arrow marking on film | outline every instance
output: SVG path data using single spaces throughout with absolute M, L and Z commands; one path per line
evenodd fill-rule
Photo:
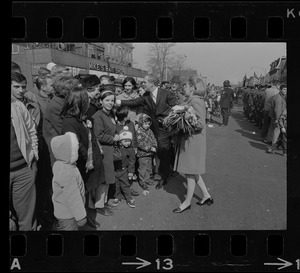
M 135 269 L 141 269 L 139 268 L 145 267 L 151 265 L 151 262 L 149 262 L 140 258 L 136 257 L 136 259 L 140 260 L 142 262 L 124 262 L 121 264 L 126 265 L 141 265 Z
M 264 265 L 278 265 L 283 267 L 278 268 L 278 270 L 282 269 L 286 267 L 288 267 L 294 264 L 292 264 L 292 263 L 279 258 L 276 258 L 279 260 L 283 262 L 284 263 L 264 263 Z

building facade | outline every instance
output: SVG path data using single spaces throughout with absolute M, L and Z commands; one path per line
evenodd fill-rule
M 287 77 L 287 73 L 286 60 L 287 60 L 285 56 L 284 56 L 277 59 L 270 64 L 270 70 L 268 74 L 269 74 L 269 81 L 272 83 L 276 82 L 280 82 L 281 83 L 286 82 Z
M 72 72 L 73 76 L 80 73 L 85 73 L 94 74 L 98 76 L 105 74 L 115 76 L 113 77 L 122 79 L 128 76 L 134 77 L 138 81 L 144 78 L 148 73 L 147 71 L 132 67 L 133 57 L 133 50 L 134 48 L 131 43 L 19 43 L 17 44 L 12 44 L 12 61 L 20 65 L 22 72 L 26 77 L 28 82 L 28 87 L 33 86 L 33 82 L 38 73 L 39 67 L 46 67 L 47 64 L 51 62 L 68 67 Z

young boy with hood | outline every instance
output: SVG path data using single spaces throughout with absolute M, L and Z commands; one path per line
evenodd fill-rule
M 150 179 L 150 175 L 152 171 L 152 155 L 156 152 L 157 146 L 157 141 L 154 135 L 152 130 L 150 128 L 152 121 L 151 117 L 146 114 L 141 114 L 139 118 L 137 132 L 136 130 L 137 146 L 137 153 L 138 163 L 139 183 L 143 190 L 143 194 L 145 195 L 149 194 L 148 185 L 152 185 L 154 183 Z
M 76 134 L 67 131 L 64 135 L 53 137 L 51 141 L 51 149 L 56 160 L 53 166 L 53 176 L 52 185 L 53 191 L 52 200 L 54 207 L 54 216 L 58 219 L 54 227 L 55 230 L 78 230 L 78 227 L 85 225 L 87 222 L 87 215 L 85 207 L 85 192 L 84 183 L 76 164 L 78 157 L 78 153 L 79 143 Z

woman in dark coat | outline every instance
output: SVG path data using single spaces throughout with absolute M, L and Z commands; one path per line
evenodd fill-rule
M 68 132 L 76 133 L 79 143 L 78 159 L 76 163 L 85 184 L 85 187 L 88 192 L 95 190 L 100 184 L 104 182 L 104 171 L 102 161 L 102 157 L 93 132 L 90 128 L 92 123 L 86 120 L 86 114 L 89 107 L 89 97 L 87 91 L 80 87 L 75 87 L 70 93 L 65 102 L 61 114 L 63 116 L 63 120 L 61 134 Z M 88 223 L 94 227 L 98 227 L 101 225 L 88 213 Z
M 116 123 L 115 118 L 113 114 L 113 109 L 115 102 L 115 95 L 113 91 L 110 86 L 104 86 L 100 94 L 100 102 L 103 107 L 99 110 L 92 116 L 94 133 L 97 140 L 100 144 L 103 150 L 103 162 L 105 173 L 105 184 L 102 185 L 97 192 L 98 201 L 95 203 L 96 211 L 102 215 L 109 216 L 113 214 L 113 212 L 107 203 L 109 186 L 110 185 L 115 183 L 115 176 L 113 158 L 113 148 L 115 143 L 119 140 L 119 136 L 116 132 Z
M 79 142 L 79 148 L 78 155 L 77 166 L 84 181 L 86 184 L 88 176 L 87 173 L 86 164 L 88 157 L 89 140 L 88 131 L 84 123 L 86 113 L 89 107 L 89 100 L 87 92 L 81 87 L 75 87 L 70 93 L 65 102 L 62 110 L 61 115 L 63 119 L 61 130 L 61 134 L 65 134 L 67 132 L 72 132 L 76 134 Z

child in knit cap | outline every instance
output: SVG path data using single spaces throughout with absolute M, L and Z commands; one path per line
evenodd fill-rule
M 123 194 L 127 203 L 129 207 L 133 208 L 135 207 L 135 203 L 131 193 L 130 185 L 129 180 L 132 180 L 133 175 L 135 168 L 135 153 L 134 149 L 131 144 L 133 136 L 132 132 L 126 129 L 120 131 L 119 136 L 119 150 L 121 155 L 119 161 L 114 161 L 116 184 L 115 198 L 112 203 L 113 206 L 118 206 L 122 198 L 122 194 Z

